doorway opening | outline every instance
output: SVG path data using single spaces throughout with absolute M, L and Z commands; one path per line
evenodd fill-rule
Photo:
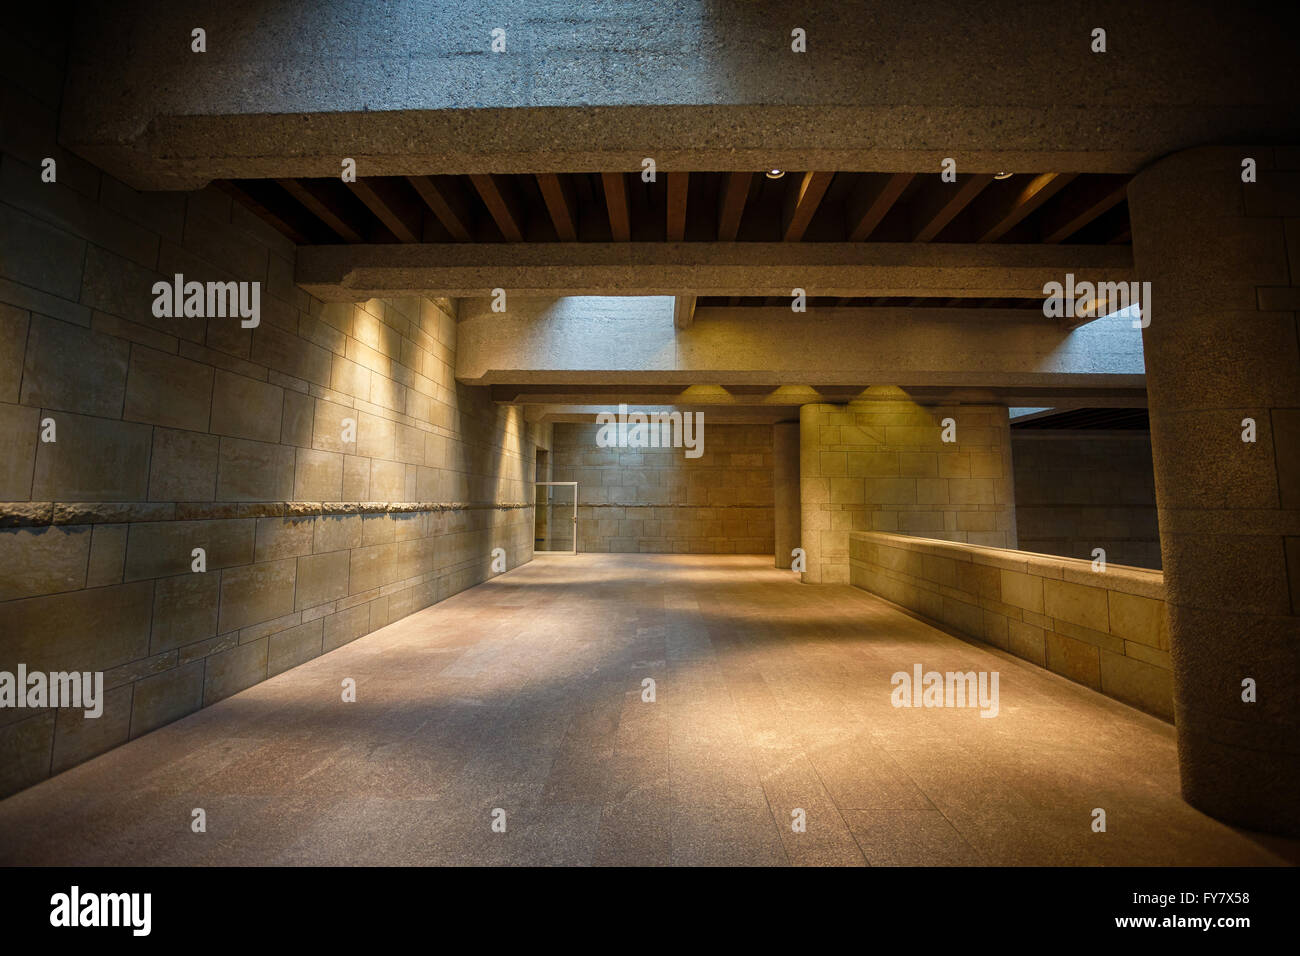
M 535 506 L 535 531 L 534 552 L 544 552 L 576 554 L 577 534 L 577 482 L 561 482 L 537 481 L 536 485 Z

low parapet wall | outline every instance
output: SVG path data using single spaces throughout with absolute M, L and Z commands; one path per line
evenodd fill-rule
M 1172 719 L 1172 677 L 1162 572 L 1109 564 L 1100 572 L 1089 561 L 887 533 L 855 532 L 850 534 L 850 583 L 956 631 L 988 643 L 1116 699 L 1167 719 Z

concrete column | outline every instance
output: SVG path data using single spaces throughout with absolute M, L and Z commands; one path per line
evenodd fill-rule
M 1138 278 L 1151 283 L 1150 325 L 1144 332 L 1157 501 L 1170 628 L 1181 786 L 1187 802 L 1228 822 L 1264 830 L 1300 835 L 1300 623 L 1300 333 L 1300 149 L 1212 147 L 1172 154 L 1139 174 L 1128 188 Z M 1243 183 L 1243 159 L 1255 160 L 1257 182 Z M 1257 686 L 1255 703 L 1242 700 L 1246 680 Z M 1244 419 L 1253 421 L 1255 441 L 1243 441 Z
M 773 427 L 773 469 L 775 564 L 777 568 L 790 569 L 792 564 L 791 552 L 800 546 L 801 520 L 800 465 L 800 425 L 796 422 L 776 423 Z

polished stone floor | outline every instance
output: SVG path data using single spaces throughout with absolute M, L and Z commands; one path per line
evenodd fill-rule
M 854 588 L 806 586 L 759 556 L 548 555 L 0 802 L 0 864 L 831 864 L 835 865 L 1104 864 L 1270 864 L 1294 861 L 1295 844 L 1236 831 L 1200 814 L 1179 800 L 1172 726 L 992 649 L 959 641 Z M 971 708 L 893 708 L 890 676 L 916 664 L 932 671 L 999 671 L 999 715 L 990 719 Z M 206 834 L 190 830 L 195 807 L 206 811 Z M 343 679 L 356 680 L 357 702 L 341 701 Z M 1107 832 L 1092 832 L 1094 807 L 1106 810 Z M 504 810 L 505 833 L 492 830 L 495 810 Z M 654 680 L 654 702 L 643 701 L 645 679 Z M 792 828 L 794 810 L 803 810 L 805 832 Z

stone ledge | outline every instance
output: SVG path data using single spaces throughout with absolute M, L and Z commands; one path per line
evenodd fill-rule
M 0 528 L 80 525 L 267 517 L 291 517 L 366 514 L 448 512 L 493 510 L 508 511 L 534 507 L 532 502 L 337 502 L 270 501 L 266 502 L 225 502 L 203 503 L 169 502 L 0 502 Z
M 1166 719 L 1173 719 L 1172 668 L 1162 572 L 1112 565 L 1103 573 L 1093 572 L 1089 561 L 882 532 L 849 532 L 849 583 L 936 623 L 951 633 L 983 641 L 1097 691 Z
M 1163 572 L 1155 570 L 1108 563 L 1105 572 L 1093 572 L 1090 561 L 1031 552 L 883 532 L 848 532 L 849 539 L 899 548 L 909 551 L 1026 573 L 1039 577 L 1058 580 L 1161 600 L 1165 598 Z

